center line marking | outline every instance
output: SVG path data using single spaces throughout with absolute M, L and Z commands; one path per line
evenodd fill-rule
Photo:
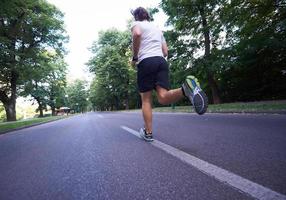
M 286 196 L 249 180 L 242 177 L 224 169 L 200 159 L 196 157 L 186 153 L 180 150 L 157 140 L 153 140 L 150 144 L 166 152 L 171 155 L 192 166 L 196 168 L 200 171 L 210 176 L 223 183 L 223 184 L 227 184 L 255 198 L 261 200 L 286 200 Z M 121 128 L 136 136 L 140 138 L 139 132 L 136 131 L 125 126 L 121 126 Z

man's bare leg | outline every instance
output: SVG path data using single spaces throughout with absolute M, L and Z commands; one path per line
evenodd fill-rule
M 147 133 L 152 133 L 152 91 L 147 91 L 149 92 L 141 93 L 140 92 L 142 103 L 142 111 L 145 124 L 145 128 Z M 183 93 L 181 88 L 170 90 L 169 91 L 159 86 L 156 86 L 157 95 L 159 103 L 163 104 L 164 105 L 174 103 L 184 97 Z
M 147 133 L 152 133 L 152 91 L 147 91 L 149 92 L 140 93 L 142 102 L 142 111 L 145 124 L 145 128 Z
M 177 102 L 178 101 L 184 97 L 183 92 L 181 88 L 170 90 L 169 91 L 164 88 L 160 87 L 161 86 L 156 86 L 157 96 L 159 103 L 165 105 Z

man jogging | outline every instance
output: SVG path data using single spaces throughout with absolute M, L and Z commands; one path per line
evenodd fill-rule
M 142 111 L 145 124 L 145 127 L 140 129 L 140 136 L 147 141 L 153 141 L 152 130 L 152 90 L 155 89 L 159 103 L 165 105 L 176 102 L 185 96 L 191 101 L 195 110 L 198 114 L 204 114 L 207 109 L 207 98 L 204 92 L 202 91 L 196 78 L 192 76 L 187 76 L 186 80 L 183 84 L 181 88 L 169 90 L 169 67 L 164 57 L 167 57 L 168 53 L 168 47 L 162 32 L 154 25 L 150 21 L 150 17 L 146 9 L 139 7 L 132 12 L 135 20 L 131 27 L 132 35 L 132 41 L 133 53 L 132 64 L 134 65 L 138 62 L 137 69 L 138 67 L 137 76 L 137 82 L 142 102 Z

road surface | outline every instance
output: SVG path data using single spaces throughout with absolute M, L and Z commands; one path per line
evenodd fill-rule
M 151 199 L 219 199 L 286 199 L 286 115 L 224 114 L 206 114 L 202 116 L 191 114 L 154 113 L 154 143 L 148 143 L 138 138 L 138 130 L 143 124 L 141 114 L 134 112 L 130 113 L 124 112 L 99 112 L 84 114 L 61 120 L 5 134 L 0 136 L 0 200 L 63 199 L 71 200 L 88 199 L 114 199 L 118 200 Z

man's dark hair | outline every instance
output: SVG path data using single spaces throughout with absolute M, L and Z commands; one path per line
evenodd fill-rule
M 150 21 L 150 19 L 151 19 L 149 14 L 147 10 L 146 9 L 142 7 L 139 7 L 135 9 L 135 10 L 131 12 L 135 19 L 135 21 L 143 21 L 145 20 Z

